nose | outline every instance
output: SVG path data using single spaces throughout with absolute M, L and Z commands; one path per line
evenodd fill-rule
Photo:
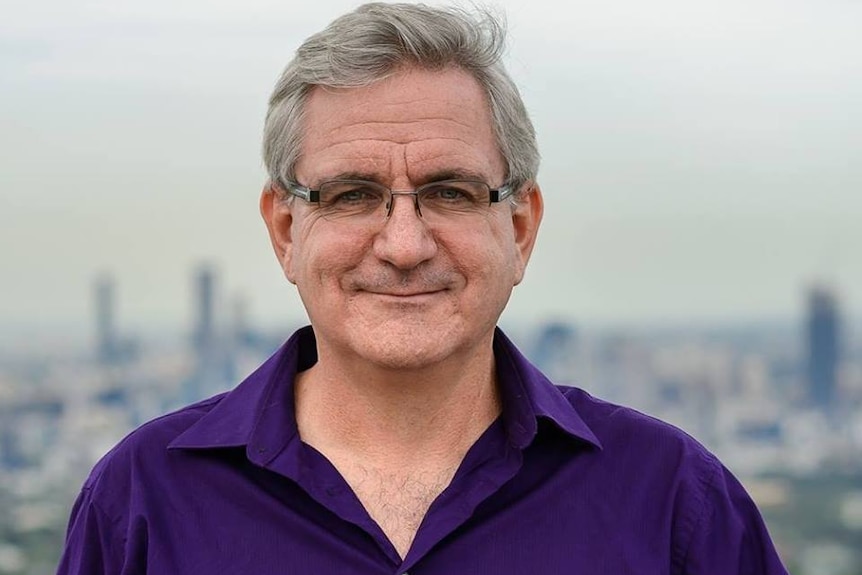
M 406 270 L 412 269 L 423 262 L 433 258 L 437 250 L 437 243 L 426 223 L 421 217 L 415 195 L 409 194 L 394 194 L 391 199 L 389 215 L 382 228 L 375 238 L 373 248 L 376 257 L 391 264 L 399 269 Z

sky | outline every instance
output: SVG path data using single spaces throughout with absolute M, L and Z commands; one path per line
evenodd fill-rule
M 543 158 L 539 179 L 546 201 L 545 219 L 525 282 L 516 289 L 505 316 L 513 321 L 555 319 L 594 324 L 727 322 L 802 317 L 806 287 L 819 282 L 834 286 L 848 315 L 862 312 L 862 144 L 862 4 L 849 0 L 699 0 L 510 1 L 486 4 L 506 13 L 510 33 L 507 63 L 535 122 Z M 90 328 L 93 279 L 106 272 L 117 279 L 119 322 L 129 331 L 157 326 L 185 329 L 192 317 L 191 273 L 203 261 L 218 269 L 223 303 L 243 297 L 252 322 L 266 327 L 299 322 L 304 316 L 299 298 L 280 272 L 258 213 L 258 198 L 265 176 L 260 156 L 260 137 L 269 91 L 301 41 L 358 3 L 349 1 L 197 0 L 0 0 L 0 225 L 0 333 L 31 333 Z

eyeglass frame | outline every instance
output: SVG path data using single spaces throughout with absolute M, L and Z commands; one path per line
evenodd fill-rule
M 285 185 L 278 186 L 291 195 L 302 199 L 309 203 L 315 203 L 320 205 L 320 187 L 331 183 L 342 183 L 371 184 L 389 192 L 390 198 L 384 219 L 388 219 L 391 215 L 394 204 L 394 197 L 400 195 L 413 196 L 416 213 L 422 218 L 421 205 L 419 201 L 419 195 L 424 189 L 449 183 L 471 183 L 480 184 L 488 188 L 489 194 L 488 206 L 501 202 L 515 195 L 520 187 L 515 181 L 509 181 L 496 188 L 492 188 L 485 181 L 468 179 L 449 179 L 428 182 L 417 187 L 413 190 L 394 190 L 382 184 L 370 180 L 350 179 L 340 179 L 324 181 L 315 189 L 308 186 L 304 186 L 293 180 L 284 180 Z

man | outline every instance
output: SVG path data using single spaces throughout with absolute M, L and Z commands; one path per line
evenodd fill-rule
M 97 465 L 75 505 L 60 573 L 200 573 L 525 574 L 785 574 L 755 506 L 736 480 L 704 448 L 678 430 L 627 409 L 598 401 L 579 389 L 556 387 L 531 366 L 495 326 L 514 286 L 521 281 L 542 219 L 543 201 L 536 179 L 538 157 L 533 130 L 518 93 L 501 65 L 502 30 L 491 18 L 476 20 L 460 12 L 418 6 L 368 4 L 339 19 L 303 44 L 275 87 L 266 121 L 264 152 L 270 180 L 259 203 L 277 257 L 288 280 L 296 285 L 312 322 L 233 391 L 156 420 L 135 431 Z

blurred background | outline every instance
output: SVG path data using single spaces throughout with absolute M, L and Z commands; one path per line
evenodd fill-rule
M 544 160 L 539 174 L 547 209 L 535 256 L 500 323 L 550 376 L 673 422 L 716 451 L 756 498 L 787 564 L 795 575 L 862 575 L 862 264 L 857 253 L 862 244 L 862 4 L 849 0 L 784 0 L 551 2 L 510 0 L 489 4 L 507 15 L 510 32 L 508 64 L 534 119 Z M 54 572 L 72 500 L 93 463 L 134 426 L 176 407 L 234 386 L 306 319 L 299 299 L 278 268 L 256 208 L 265 176 L 258 150 L 269 91 L 300 41 L 358 3 L 350 1 L 196 0 L 0 0 L 0 308 L 0 574 L 41 575 Z

